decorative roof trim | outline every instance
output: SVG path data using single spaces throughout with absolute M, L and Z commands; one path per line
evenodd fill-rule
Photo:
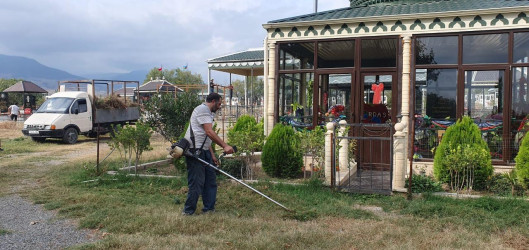
M 465 16 L 448 16 L 450 17 L 429 16 L 421 19 L 416 17 L 407 19 L 402 19 L 395 21 L 377 21 L 344 23 L 315 25 L 305 26 L 301 25 L 287 29 L 299 31 L 302 35 L 285 37 L 271 36 L 270 30 L 267 37 L 272 40 L 279 40 L 283 41 L 297 39 L 308 39 L 316 37 L 323 38 L 334 38 L 355 36 L 376 35 L 400 35 L 404 33 L 409 34 L 423 34 L 435 32 L 440 32 L 444 33 L 449 32 L 472 31 L 483 30 L 502 30 L 520 28 L 529 28 L 529 19 L 527 15 L 529 12 L 529 7 L 525 12 L 498 12 L 490 14 L 475 13 Z
M 246 67 L 250 68 L 256 66 L 257 68 L 264 67 L 264 61 L 252 61 L 250 62 L 247 61 L 243 62 L 229 62 L 221 63 L 223 62 L 208 63 L 208 68 L 226 68 L 235 67 L 239 68 L 242 67 Z
M 363 17 L 347 18 L 306 21 L 292 22 L 272 23 L 268 23 L 261 25 L 266 29 L 285 28 L 285 27 L 289 28 L 303 26 L 331 25 L 335 24 L 368 22 L 389 21 L 394 21 L 406 19 L 418 19 L 431 18 L 434 16 L 439 18 L 460 16 L 497 14 L 500 13 L 504 14 L 525 12 L 529 12 L 529 6 L 519 6 L 515 7 L 506 7 L 502 8 L 470 10 L 459 11 L 437 12 L 410 14 L 395 15 L 377 16 Z

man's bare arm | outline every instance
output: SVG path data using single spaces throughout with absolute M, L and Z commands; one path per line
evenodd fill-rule
M 223 148 L 224 152 L 228 154 L 233 153 L 233 148 L 223 141 L 216 133 L 213 129 L 211 123 L 206 123 L 202 125 L 205 131 L 207 136 L 214 142 Z

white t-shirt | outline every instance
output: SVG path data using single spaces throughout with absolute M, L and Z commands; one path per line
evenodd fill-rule
M 19 107 L 16 105 L 14 104 L 9 107 L 11 111 L 11 113 L 9 114 L 19 115 Z
M 214 115 L 206 104 L 201 104 L 194 109 L 191 116 L 190 122 L 190 126 L 192 126 L 195 139 L 197 145 L 198 146 L 194 147 L 194 143 L 191 139 L 190 127 L 188 127 L 185 137 L 191 144 L 191 148 L 200 148 L 203 144 L 205 145 L 201 148 L 208 151 L 210 147 L 212 142 L 212 141 L 206 134 L 202 124 L 209 123 L 213 124 L 214 119 Z

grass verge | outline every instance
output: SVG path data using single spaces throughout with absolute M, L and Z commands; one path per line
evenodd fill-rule
M 261 249 L 280 248 L 315 248 L 319 249 L 338 248 L 356 248 L 361 249 L 388 248 L 529 248 L 529 223 L 525 212 L 529 207 L 527 201 L 510 199 L 499 200 L 488 198 L 472 200 L 461 200 L 427 195 L 409 202 L 402 196 L 361 195 L 335 192 L 324 186 L 316 179 L 301 185 L 275 184 L 264 181 L 252 186 L 294 211 L 286 211 L 250 190 L 223 178 L 219 178 L 219 189 L 216 208 L 217 213 L 202 215 L 200 201 L 196 216 L 181 216 L 187 191 L 185 175 L 175 179 L 141 178 L 123 176 L 94 176 L 93 171 L 83 168 L 87 164 L 64 165 L 50 173 L 46 186 L 31 193 L 34 200 L 49 209 L 56 209 L 61 216 L 78 218 L 81 227 L 104 231 L 106 236 L 103 240 L 84 247 L 93 249 L 126 248 L 253 248 Z

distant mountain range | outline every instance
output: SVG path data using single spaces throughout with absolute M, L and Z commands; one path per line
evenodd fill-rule
M 83 76 L 79 76 L 71 74 L 65 71 L 49 67 L 42 64 L 33 59 L 24 57 L 3 55 L 0 54 L 0 78 L 4 78 L 9 79 L 13 78 L 31 81 L 48 90 L 53 90 L 57 89 L 57 82 L 61 80 L 97 79 L 120 80 L 140 81 L 141 84 L 148 73 L 148 70 L 138 70 L 127 73 L 108 73 L 94 74 Z

